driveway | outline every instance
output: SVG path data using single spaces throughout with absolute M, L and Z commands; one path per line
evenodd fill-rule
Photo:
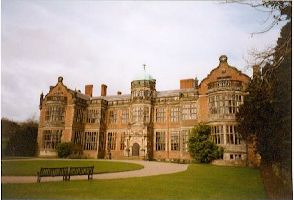
M 156 175 L 169 174 L 175 173 L 187 170 L 188 164 L 182 164 L 170 163 L 150 161 L 136 160 L 112 160 L 110 161 L 115 161 L 133 163 L 139 164 L 144 166 L 145 167 L 139 170 L 120 172 L 111 173 L 97 174 L 93 175 L 93 179 L 118 179 L 136 177 L 152 176 Z M 36 183 L 38 177 L 34 176 L 2 176 L 1 179 L 1 183 Z M 42 177 L 40 182 L 62 181 L 62 177 Z M 72 175 L 71 180 L 87 180 L 87 176 L 73 176 Z M 106 160 L 109 161 L 111 160 Z

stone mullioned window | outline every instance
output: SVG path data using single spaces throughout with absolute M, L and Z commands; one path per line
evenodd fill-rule
M 182 143 L 181 150 L 184 152 L 188 152 L 188 144 L 189 130 L 182 130 L 181 133 L 181 137 Z
M 132 121 L 135 122 L 149 122 L 149 108 L 145 106 L 137 106 L 132 108 Z
M 127 109 L 123 110 L 122 111 L 122 116 L 121 120 L 122 124 L 127 124 L 129 120 L 129 110 Z
M 83 150 L 97 150 L 97 146 L 98 134 L 99 136 L 98 132 L 91 132 L 75 131 L 74 134 L 73 140 L 74 144 L 80 144 L 83 148 Z
M 97 150 L 97 146 L 98 132 L 85 132 L 84 137 L 84 141 L 85 141 L 83 145 L 83 149 L 86 150 Z
M 223 89 L 228 88 L 236 90 L 241 90 L 242 86 L 242 82 L 241 81 L 233 80 L 220 80 L 218 81 L 212 82 L 208 84 L 208 90 L 212 90 Z
M 159 108 L 155 108 L 155 121 L 160 123 L 165 122 L 165 108 L 163 107 L 157 107 Z
M 100 119 L 100 111 L 97 109 L 88 109 L 87 111 L 87 115 L 86 122 L 89 123 L 99 123 Z
M 109 112 L 109 116 L 108 121 L 110 124 L 116 124 L 117 122 L 117 110 L 110 110 Z
M 170 121 L 173 122 L 179 122 L 180 120 L 180 107 L 171 107 L 170 114 Z
M 155 150 L 158 151 L 165 151 L 165 132 L 163 131 L 159 131 L 161 132 L 156 132 L 155 141 L 156 139 L 155 144 Z
M 234 114 L 239 111 L 239 107 L 242 103 L 243 102 L 243 98 L 242 95 L 238 94 L 228 93 L 221 93 L 223 94 L 218 94 L 210 95 L 209 98 L 209 113 L 212 114 Z
M 75 109 L 74 120 L 74 122 L 81 123 L 85 122 L 84 121 L 84 109 L 80 108 L 76 108 L 78 109 Z
M 178 131 L 174 131 L 172 132 L 171 133 L 171 137 L 170 135 L 171 139 L 171 150 L 174 151 L 179 151 L 180 149 L 180 136 Z
M 46 150 L 52 150 L 56 149 L 56 146 L 60 143 L 61 143 L 62 130 L 44 130 L 43 133 L 42 143 L 43 145 L 42 147 Z
M 186 104 L 182 106 L 182 120 L 193 120 L 197 119 L 197 107 L 195 103 L 190 103 L 192 104 Z
M 46 109 L 45 116 L 45 121 L 54 122 L 64 122 L 65 112 L 65 107 L 62 105 L 48 105 Z
M 124 144 L 125 138 L 125 132 L 123 132 L 121 133 L 120 144 L 120 150 L 124 150 L 125 146 L 125 142 Z
M 214 125 L 216 126 L 211 126 L 211 138 L 213 142 L 217 144 L 228 145 L 240 145 L 241 143 L 241 138 L 240 134 L 237 133 L 236 129 L 236 125 Z
M 110 150 L 115 150 L 116 148 L 116 139 L 117 133 L 115 132 L 108 132 L 107 139 L 107 149 Z

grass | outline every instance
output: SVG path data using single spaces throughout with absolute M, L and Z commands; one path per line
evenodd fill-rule
M 103 173 L 123 171 L 135 170 L 143 168 L 143 166 L 138 164 L 118 162 L 103 161 L 95 160 L 52 160 L 49 159 L 45 160 L 13 160 L 1 161 L 2 166 L 2 176 L 35 176 L 41 167 L 60 167 L 73 166 L 71 167 L 78 166 L 90 166 L 94 165 L 94 172 L 95 174 L 99 173 Z
M 206 165 L 190 164 L 187 171 L 174 174 L 135 178 L 108 180 L 103 180 L 59 182 L 50 183 L 50 182 L 38 184 L 37 183 L 27 184 L 2 184 L 2 198 L 8 198 L 19 199 L 23 198 L 36 199 L 264 199 L 266 198 L 259 171 L 254 169 L 246 168 L 229 167 Z

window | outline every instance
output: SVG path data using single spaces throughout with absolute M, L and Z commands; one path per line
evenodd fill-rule
M 144 97 L 144 90 L 140 90 L 139 92 L 139 96 L 142 97 Z
M 124 150 L 125 144 L 124 143 L 125 137 L 125 133 L 123 132 L 121 133 L 120 146 L 120 150 Z
M 109 112 L 109 123 L 112 124 L 116 124 L 117 122 L 117 111 L 111 110 Z
M 170 118 L 171 122 L 178 122 L 180 119 L 180 108 L 178 107 L 172 107 L 171 110 L 171 114 Z
M 236 130 L 236 126 L 232 125 L 227 125 L 226 128 L 226 132 L 227 144 L 234 144 L 236 145 L 241 144 L 241 138 L 239 134 L 238 134 Z
M 87 111 L 87 117 L 86 122 L 89 123 L 99 123 L 100 119 L 100 111 L 96 109 L 90 109 L 88 110 Z
M 143 118 L 144 122 L 149 122 L 149 107 L 144 107 L 144 120 Z
M 221 125 L 217 125 L 215 126 L 211 126 L 211 137 L 212 141 L 216 144 L 224 144 L 224 133 L 223 126 Z
M 107 138 L 108 140 L 107 149 L 114 150 L 116 149 L 116 133 L 114 132 L 109 132 L 108 134 L 108 138 Z
M 74 144 L 83 144 L 82 137 L 83 139 L 83 132 L 81 131 L 76 131 L 74 132 L 74 136 L 73 140 Z
M 182 110 L 182 119 L 185 120 L 192 120 L 197 118 L 196 105 L 197 104 L 193 103 L 191 104 L 187 104 L 183 105 Z
M 45 149 L 49 149 L 54 150 L 56 148 L 57 144 L 61 143 L 62 130 L 47 130 L 43 131 L 43 148 Z
M 97 146 L 98 132 L 89 132 L 75 131 L 73 140 L 74 144 L 81 144 L 83 148 L 83 150 L 97 150 Z
M 142 99 L 146 99 L 144 98 L 149 96 L 149 91 L 145 90 L 136 90 L 132 92 L 132 96 L 133 98 Z
M 142 106 L 140 107 L 133 107 L 132 112 L 132 118 L 134 122 L 149 122 L 149 107 L 144 106 L 144 107 Z
M 129 113 L 127 109 L 126 110 L 122 110 L 122 124 L 127 124 L 128 123 Z
M 63 105 L 48 105 L 47 109 L 46 110 L 45 119 L 46 121 L 57 122 L 57 121 L 64 122 L 65 109 Z
M 242 155 L 240 154 L 230 154 L 230 159 L 233 160 L 241 160 L 242 159 Z
M 78 107 L 75 111 L 74 120 L 74 122 L 82 123 L 83 122 L 84 112 L 83 114 L 83 109 L 79 108 Z
M 164 122 L 165 120 L 165 109 L 162 107 L 157 108 L 155 110 L 155 114 L 156 116 L 155 115 L 156 122 Z
M 217 95 L 213 95 L 209 97 L 209 110 L 210 114 L 234 114 L 239 111 L 239 107 L 242 103 L 242 96 L 238 94 L 237 95 L 229 93 L 223 93 L 225 94 Z
M 182 145 L 182 151 L 187 152 L 188 152 L 188 135 L 189 131 L 187 130 L 183 130 L 181 131 Z
M 97 150 L 97 144 L 98 132 L 85 132 L 84 137 L 84 150 Z
M 165 149 L 165 132 L 156 132 L 156 151 L 164 151 Z
M 175 131 L 173 132 L 171 132 L 171 150 L 174 151 L 179 151 L 180 147 L 179 149 L 179 132 Z
M 133 107 L 132 112 L 132 117 L 133 121 L 137 122 L 142 121 L 143 121 L 143 107 Z

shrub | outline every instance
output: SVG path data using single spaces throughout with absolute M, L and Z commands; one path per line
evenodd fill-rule
M 216 144 L 209 140 L 210 130 L 210 126 L 204 124 L 200 124 L 196 126 L 190 131 L 190 133 L 188 143 L 188 147 L 191 157 L 195 159 L 196 162 L 206 163 L 210 163 L 213 160 L 220 158 L 222 158 L 223 154 L 223 148 L 217 146 Z
M 70 142 L 63 142 L 65 143 L 61 143 L 56 146 L 56 150 L 58 154 L 58 157 L 63 158 L 65 158 L 72 154 L 74 149 L 74 144 Z

